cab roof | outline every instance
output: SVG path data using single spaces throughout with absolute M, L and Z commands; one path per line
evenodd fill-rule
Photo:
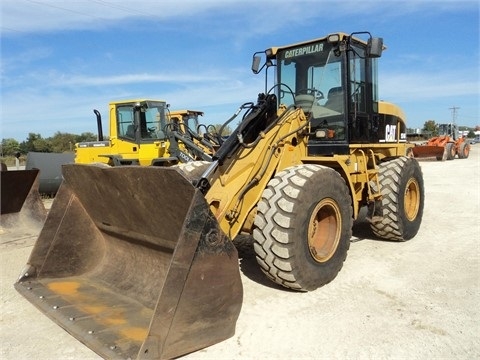
M 278 51 L 291 48 L 309 44 L 314 42 L 323 41 L 328 40 L 326 39 L 333 35 L 338 35 L 339 39 L 342 40 L 347 37 L 351 37 L 357 42 L 362 44 L 367 45 L 366 41 L 359 38 L 343 32 L 334 32 L 336 33 L 331 33 L 323 37 L 317 38 L 296 43 L 278 47 L 272 47 L 266 50 L 267 57 L 273 58 L 277 55 Z

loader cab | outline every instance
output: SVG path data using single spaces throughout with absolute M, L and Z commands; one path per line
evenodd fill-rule
M 166 138 L 164 131 L 166 123 L 166 110 L 167 106 L 165 102 L 159 101 L 147 101 L 128 102 L 115 104 L 115 114 L 117 134 L 118 138 L 129 142 L 133 142 L 137 144 L 150 143 L 157 141 L 164 141 Z
M 456 124 L 449 123 L 447 124 L 439 124 L 438 127 L 438 135 L 441 136 L 449 136 L 456 140 L 459 138 L 459 132 L 457 128 Z
M 183 120 L 186 126 L 191 130 L 195 132 L 198 132 L 199 122 L 199 116 L 203 116 L 205 114 L 201 111 L 187 110 L 185 116 L 184 114 Z
M 309 155 L 349 154 L 349 144 L 379 142 L 379 126 L 377 76 L 377 58 L 381 56 L 383 45 L 381 38 L 372 38 L 369 33 L 355 33 L 351 35 L 336 33 L 323 38 L 279 48 L 271 48 L 266 51 L 266 67 L 274 66 L 276 70 L 274 87 L 279 103 L 288 106 L 292 105 L 302 108 L 310 122 Z M 259 62 L 257 57 L 251 69 L 258 72 Z M 368 40 L 362 40 L 352 35 L 360 35 Z
M 196 133 L 198 132 L 199 124 L 199 116 L 203 116 L 205 114 L 201 111 L 193 110 L 176 110 L 170 112 L 170 119 L 177 119 L 178 124 L 186 127 L 187 129 L 182 129 L 182 133 L 188 133 L 186 130 L 188 129 L 193 132 Z

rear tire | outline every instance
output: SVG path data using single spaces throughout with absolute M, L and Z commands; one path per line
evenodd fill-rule
M 254 247 L 257 260 L 262 270 L 270 279 L 284 287 L 300 291 L 311 291 L 332 281 L 341 269 L 349 248 L 353 222 L 353 214 L 350 193 L 342 177 L 334 170 L 318 165 L 309 164 L 287 168 L 276 175 L 268 184 L 258 205 L 253 229 Z
M 419 229 L 422 219 L 424 204 L 424 186 L 423 177 L 420 166 L 415 159 L 405 157 L 401 157 L 387 162 L 379 164 L 379 180 L 382 194 L 383 218 L 382 222 L 376 222 L 371 224 L 371 228 L 375 235 L 385 240 L 404 241 L 411 239 L 416 235 Z

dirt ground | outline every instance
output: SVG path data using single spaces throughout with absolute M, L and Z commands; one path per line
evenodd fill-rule
M 439 162 L 435 161 L 421 161 L 426 191 L 425 207 L 422 226 L 417 236 L 408 242 L 400 243 L 375 240 L 363 220 L 356 222 L 350 250 L 342 270 L 333 282 L 313 292 L 301 293 L 287 291 L 268 281 L 260 271 L 251 251 L 242 250 L 240 267 L 244 290 L 244 300 L 235 335 L 226 341 L 188 355 L 183 359 L 451 359 L 480 359 L 480 145 L 473 145 L 469 159 Z M 36 237 L 27 233 L 13 240 L 4 234 L 0 236 L 1 301 L 0 335 L 0 358 L 7 360 L 30 359 L 99 359 L 99 357 L 52 322 L 15 291 L 13 284 L 27 260 Z

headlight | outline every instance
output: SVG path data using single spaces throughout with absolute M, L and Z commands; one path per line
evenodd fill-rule
M 340 37 L 339 34 L 332 34 L 327 37 L 328 44 L 329 43 L 334 44 L 339 42 L 340 41 Z
M 326 136 L 327 135 L 325 130 L 317 130 L 315 134 L 316 138 L 325 138 Z

